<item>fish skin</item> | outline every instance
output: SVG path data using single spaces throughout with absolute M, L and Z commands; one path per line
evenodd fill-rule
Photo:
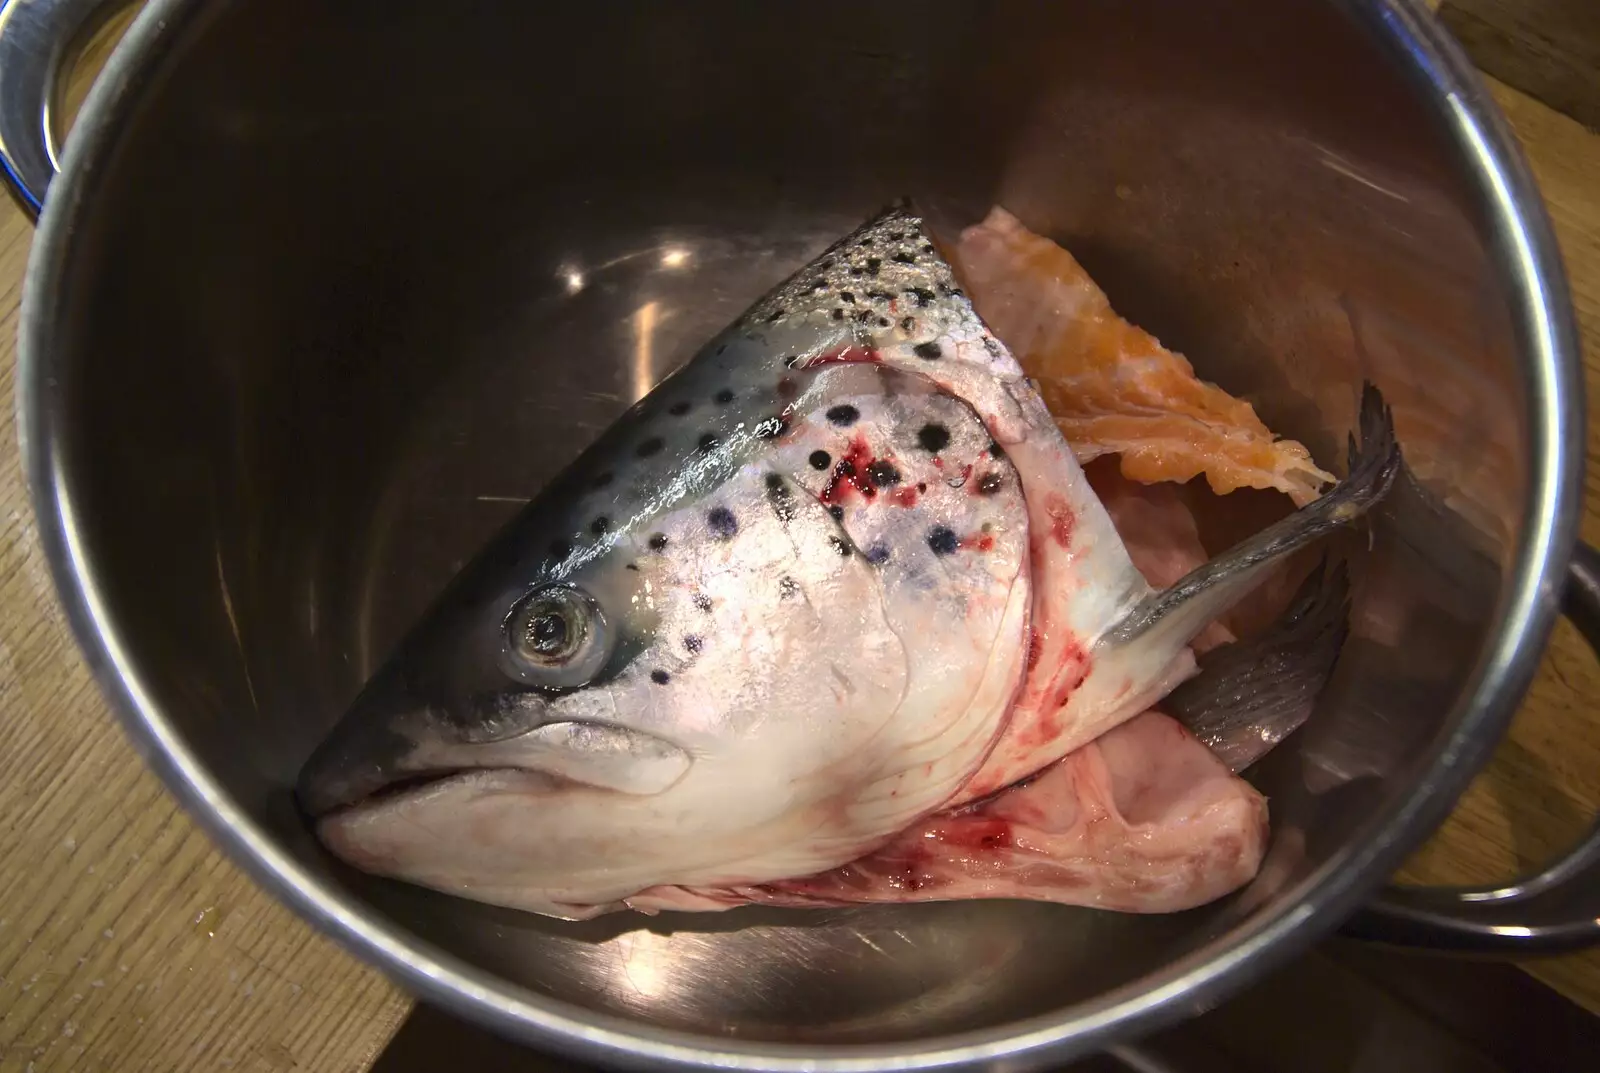
M 1187 602 L 1165 605 L 1177 627 L 1139 630 L 1109 648 L 1102 641 L 1158 596 L 1138 571 L 1035 389 L 971 307 L 919 219 L 903 206 L 881 213 L 778 286 L 619 420 L 467 566 L 366 688 L 303 769 L 296 793 L 328 848 L 357 867 L 481 900 L 572 919 L 692 892 L 808 876 L 856 859 L 934 811 L 977 800 L 1037 772 L 1138 713 L 1195 671 Z M 829 476 L 807 468 L 817 450 L 838 458 L 857 448 L 827 415 L 840 404 L 867 413 L 873 461 L 921 428 L 939 407 L 965 447 L 960 479 L 915 505 L 825 503 Z M 562 593 L 574 621 L 591 622 L 580 660 L 531 671 L 507 641 L 531 593 Z M 1249 589 L 1213 562 L 1211 579 L 1191 594 Z M 976 495 L 979 465 L 998 476 L 1004 494 Z M 891 538 L 899 542 L 883 563 L 868 556 Z M 770 481 L 793 493 L 780 511 Z

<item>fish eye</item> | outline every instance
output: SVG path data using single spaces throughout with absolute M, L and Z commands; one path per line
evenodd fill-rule
M 512 676 L 531 685 L 552 688 L 571 688 L 585 684 L 599 672 L 611 655 L 612 632 L 598 604 L 584 591 L 566 584 L 545 586 L 528 593 L 515 605 L 505 621 L 502 667 Z

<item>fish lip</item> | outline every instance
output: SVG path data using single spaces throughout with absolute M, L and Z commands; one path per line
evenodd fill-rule
M 334 806 L 310 817 L 318 827 L 357 819 L 400 804 L 410 799 L 451 787 L 479 782 L 486 784 L 485 789 L 508 788 L 523 785 L 544 787 L 550 780 L 541 773 L 506 765 L 451 768 L 430 772 L 408 773 L 399 776 L 390 783 L 355 800 Z

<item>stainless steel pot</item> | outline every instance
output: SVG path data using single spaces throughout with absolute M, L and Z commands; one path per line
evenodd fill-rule
M 151 0 L 87 98 L 54 181 L 46 118 L 54 63 L 95 2 L 12 0 L 0 11 L 0 143 L 21 200 L 44 206 L 27 279 L 18 385 L 39 529 L 76 636 L 142 753 L 200 820 L 275 895 L 412 989 L 501 1031 L 595 1061 L 794 1069 L 1018 1068 L 1100 1049 L 1211 1004 L 1332 929 L 1455 950 L 1547 951 L 1597 939 L 1600 835 L 1545 875 L 1498 892 L 1378 891 L 1397 861 L 1439 823 L 1507 727 L 1566 590 L 1592 639 L 1600 622 L 1595 553 L 1574 546 L 1583 451 L 1583 400 L 1572 312 L 1548 221 L 1526 168 L 1481 82 L 1416 2 L 835 3 L 662 5 L 344 2 Z M 411 617 L 488 532 L 693 345 L 821 245 L 900 192 L 961 222 L 999 201 L 1076 252 L 1121 307 L 1327 459 L 1337 458 L 1362 375 L 1393 401 L 1411 471 L 1385 505 L 1359 579 L 1353 639 L 1314 721 L 1252 776 L 1271 799 L 1275 837 L 1262 875 L 1240 894 L 1183 916 L 1142 918 L 1004 902 L 553 924 L 367 878 L 336 866 L 309 837 L 287 796 L 298 763 Z

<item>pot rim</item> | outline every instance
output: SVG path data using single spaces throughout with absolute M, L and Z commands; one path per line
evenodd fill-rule
M 942 1069 L 1065 1061 L 1208 1009 L 1329 933 L 1373 893 L 1412 848 L 1441 822 L 1500 739 L 1538 664 L 1556 615 L 1581 511 L 1584 413 L 1582 368 L 1570 292 L 1545 206 L 1520 149 L 1475 68 L 1419 0 L 1333 0 L 1367 27 L 1393 61 L 1406 67 L 1439 111 L 1492 229 L 1491 252 L 1511 298 L 1533 430 L 1523 541 L 1504 580 L 1495 631 L 1467 682 L 1447 733 L 1412 793 L 1372 820 L 1373 837 L 1353 842 L 1270 909 L 1152 975 L 1087 1002 L 1069 1014 L 1043 1015 L 1006 1026 L 900 1043 L 864 1045 L 775 1044 L 697 1035 L 600 1014 L 509 984 L 389 922 L 285 853 L 193 753 L 147 689 L 101 596 L 96 570 L 81 544 L 73 497 L 58 455 L 66 421 L 51 365 L 57 330 L 52 318 L 73 254 L 76 225 L 148 84 L 207 6 L 192 0 L 147 0 L 84 102 L 41 216 L 24 283 L 19 341 L 17 423 L 38 532 L 59 599 L 75 640 L 136 750 L 214 841 L 262 887 L 308 922 L 421 997 L 499 1033 L 582 1060 L 618 1065 L 826 1071 Z

